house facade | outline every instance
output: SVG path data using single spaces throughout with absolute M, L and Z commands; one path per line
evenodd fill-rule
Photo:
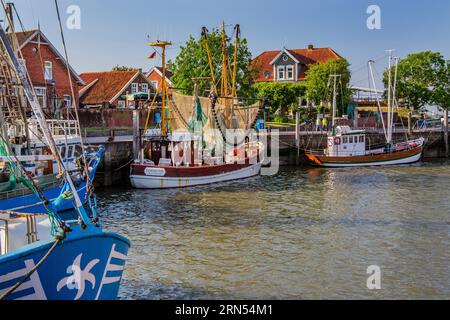
M 283 48 L 282 50 L 266 51 L 257 56 L 252 62 L 252 66 L 257 72 L 255 82 L 297 82 L 305 80 L 308 69 L 310 65 L 335 59 L 335 60 L 343 58 L 330 48 L 316 48 L 311 44 L 305 49 L 289 49 Z
M 162 67 L 153 67 L 147 74 L 147 79 L 151 82 L 152 86 L 155 91 L 157 90 L 160 91 L 161 89 L 161 83 L 163 72 Z M 172 86 L 171 78 L 172 76 L 172 72 L 168 69 L 166 69 L 166 75 L 165 80 L 168 85 L 168 86 Z
M 67 70 L 67 62 L 45 35 L 39 30 L 32 30 L 30 31 L 16 33 L 20 49 L 22 53 L 25 66 L 30 76 L 31 81 L 34 87 L 39 101 L 44 110 L 52 114 L 60 108 L 77 106 L 79 102 L 78 89 L 78 85 L 84 85 L 83 81 L 70 65 L 69 68 L 75 96 L 75 101 L 72 101 L 72 90 Z
M 79 87 L 80 106 L 90 108 L 141 108 L 148 99 L 148 97 L 154 90 L 150 82 L 140 69 L 139 70 L 129 71 L 93 72 L 79 74 L 84 81 L 85 85 Z

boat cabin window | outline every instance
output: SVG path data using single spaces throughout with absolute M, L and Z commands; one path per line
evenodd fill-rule
M 348 143 L 348 137 L 344 136 L 346 137 L 343 137 L 343 143 L 346 144 Z
M 65 146 L 61 148 L 60 154 L 63 160 L 64 159 L 66 158 L 66 148 Z
M 77 158 L 81 156 L 83 152 L 82 151 L 82 147 L 80 145 L 76 145 L 75 148 L 74 156 Z
M 68 147 L 67 158 L 71 159 L 73 156 L 74 146 L 70 146 Z
M 360 136 L 359 141 L 360 143 L 364 143 L 365 141 L 365 137 L 364 136 Z
M 350 136 L 349 139 L 349 143 L 352 144 L 353 144 L 353 136 Z

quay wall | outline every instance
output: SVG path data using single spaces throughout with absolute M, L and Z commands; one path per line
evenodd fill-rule
M 100 186 L 109 186 L 129 183 L 129 165 L 133 160 L 133 138 L 132 134 L 133 110 L 127 110 L 107 109 L 101 110 L 85 109 L 80 111 L 80 122 L 88 143 L 93 144 L 101 144 L 105 146 L 107 151 L 97 174 L 96 183 Z M 280 165 L 303 165 L 307 163 L 304 150 L 308 149 L 318 150 L 327 148 L 327 134 L 304 132 L 300 132 L 298 149 L 294 130 L 290 128 L 284 128 L 277 134 L 272 134 L 269 139 L 278 139 L 279 145 Z M 424 152 L 424 158 L 445 158 L 444 133 L 441 131 L 432 131 L 430 132 L 412 132 L 411 138 L 425 137 L 426 141 Z M 379 144 L 385 142 L 383 133 L 374 132 L 369 134 L 369 140 L 371 144 Z M 146 110 L 139 110 L 140 116 L 140 128 L 144 127 L 147 114 Z M 393 140 L 400 140 L 405 138 L 405 132 L 397 132 L 393 134 Z

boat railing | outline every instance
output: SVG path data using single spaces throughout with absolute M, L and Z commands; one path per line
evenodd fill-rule
M 50 131 L 54 137 L 76 137 L 80 136 L 80 133 L 78 124 L 76 120 L 60 120 L 50 119 L 46 121 Z M 31 127 L 35 127 L 39 125 L 33 120 L 31 122 Z
M 3 255 L 8 253 L 9 243 L 9 221 L 6 219 L 0 218 L 0 222 L 3 223 L 3 227 L 4 228 L 0 227 L 0 255 Z
M 32 191 L 27 188 L 20 188 L 20 189 L 3 192 L 0 193 L 0 199 L 3 200 L 7 200 L 12 199 L 16 197 L 24 196 L 28 195 L 32 193 Z M 61 181 L 58 180 L 46 183 L 40 185 L 40 188 L 44 190 L 47 189 L 55 188 L 61 185 Z

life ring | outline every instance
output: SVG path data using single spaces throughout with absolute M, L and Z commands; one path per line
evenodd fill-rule
M 341 143 L 341 138 L 339 137 L 335 137 L 334 140 L 335 145 L 340 145 Z

